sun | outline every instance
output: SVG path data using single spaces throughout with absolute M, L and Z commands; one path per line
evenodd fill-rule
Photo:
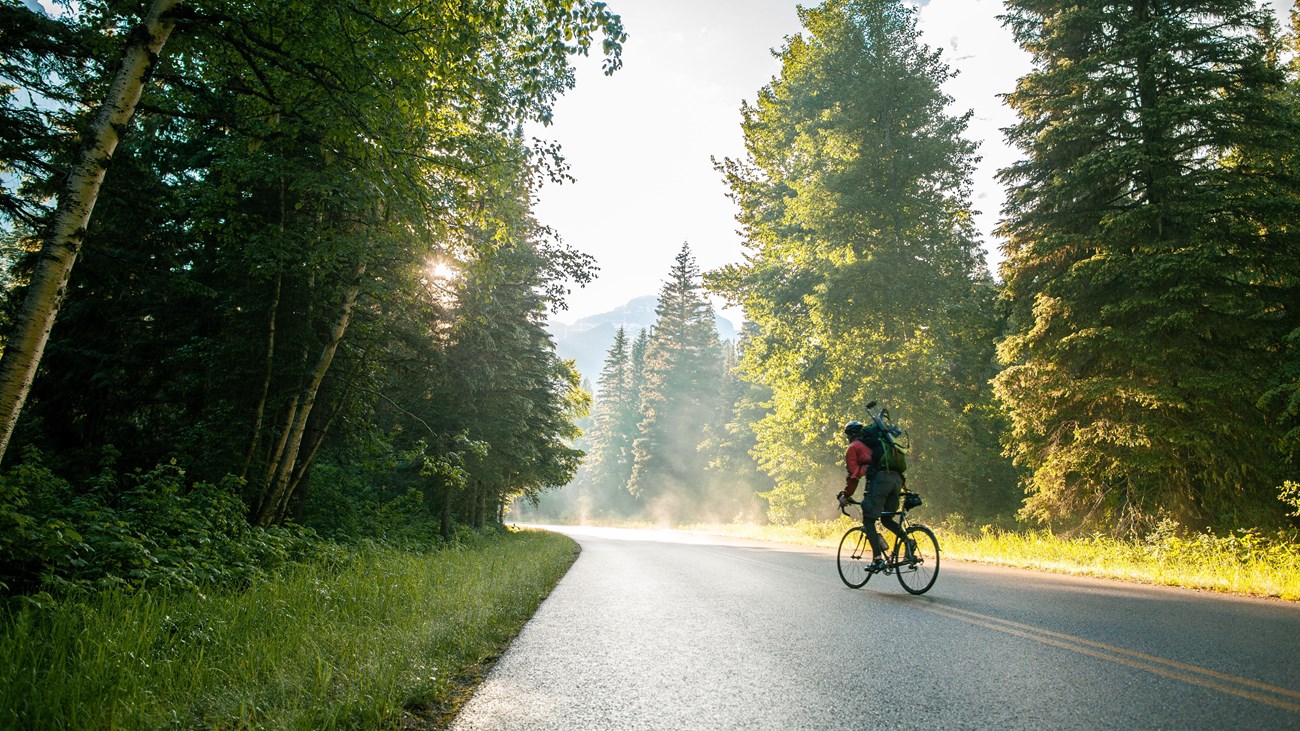
M 446 280 L 455 278 L 457 274 L 455 268 L 445 262 L 437 262 L 428 269 L 431 276 L 437 279 L 441 279 Z
M 425 269 L 425 273 L 428 278 L 436 282 L 447 284 L 459 278 L 459 272 L 452 262 L 441 259 L 431 259 L 426 262 Z

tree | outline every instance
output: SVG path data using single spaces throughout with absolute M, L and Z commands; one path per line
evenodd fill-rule
M 528 168 L 521 164 L 502 168 L 484 204 L 492 206 L 502 227 L 481 228 L 475 235 L 487 244 L 465 252 L 465 257 L 410 273 L 419 286 L 401 289 L 405 296 L 384 301 L 385 311 L 362 312 L 351 349 L 382 354 L 366 363 L 373 371 L 350 374 L 370 414 L 359 417 L 374 425 L 373 442 L 389 445 L 393 469 L 377 470 L 369 480 L 370 494 L 385 492 L 392 484 L 421 493 L 425 512 L 435 517 L 442 535 L 449 538 L 457 524 L 481 527 L 501 520 L 505 506 L 515 499 L 530 500 L 573 479 L 582 453 L 572 445 L 578 434 L 576 422 L 587 414 L 590 397 L 580 385 L 572 362 L 559 359 L 543 324 L 547 309 L 562 307 L 562 282 L 590 280 L 592 260 L 560 244 L 532 219 L 528 209 Z
M 997 378 L 997 391 L 1011 418 L 1010 446 L 1026 474 L 1025 516 L 1047 523 L 1140 533 L 1164 516 L 1186 523 L 1244 520 L 1278 481 L 1274 434 L 1256 403 L 1276 375 L 1281 338 L 1296 325 L 1298 241 L 1294 225 L 1300 204 L 1295 165 L 1296 114 L 1280 96 L 1283 81 L 1270 17 L 1251 0 L 1208 0 L 1059 3 L 1011 0 L 1004 20 L 1036 65 L 1007 98 L 1021 119 L 1007 134 L 1026 157 L 1001 173 L 1010 190 L 1002 233 L 1006 240 L 1002 272 L 1011 309 L 1010 333 L 999 347 L 1004 369 Z
M 47 380 L 28 420 L 28 436 L 96 447 L 110 440 L 144 464 L 178 454 L 207 474 L 246 476 L 252 517 L 262 524 L 283 521 L 332 430 L 347 424 L 363 397 L 358 382 L 379 370 L 372 339 L 385 330 L 374 314 L 410 301 L 409 291 L 431 258 L 461 256 L 470 261 L 525 237 L 510 230 L 525 179 L 562 167 L 545 146 L 524 147 L 516 130 L 523 121 L 548 119 L 553 100 L 574 82 L 567 56 L 587 51 L 596 35 L 604 32 L 608 71 L 617 67 L 622 26 L 602 3 L 537 0 L 518 4 L 439 2 L 399 6 L 389 2 L 233 4 L 197 3 L 179 19 L 178 51 L 162 59 L 140 106 L 141 133 L 122 147 L 104 195 L 148 211 L 149 228 L 141 231 L 133 207 L 99 212 L 86 235 L 110 250 L 85 253 L 98 269 L 71 286 L 82 320 L 63 323 L 51 345 L 65 360 L 46 364 Z M 539 254 L 549 267 L 584 268 L 570 253 Z
M 594 409 L 594 420 L 591 433 L 592 450 L 588 457 L 589 470 L 585 478 L 593 509 L 626 515 L 634 508 L 627 488 L 633 466 L 633 445 L 641 415 L 639 394 L 635 391 L 631 345 L 624 326 L 616 331 L 614 342 L 608 351 L 598 380 L 599 390 Z
M 766 506 L 760 495 L 776 488 L 770 477 L 761 471 L 752 453 L 755 442 L 754 426 L 766 415 L 771 397 L 771 390 L 742 378 L 739 369 L 741 359 L 749 341 L 757 332 L 754 323 L 747 322 L 743 325 L 738 342 L 723 342 L 722 379 L 715 402 L 715 408 L 705 428 L 705 438 L 698 447 L 707 462 L 707 472 L 705 508 L 713 513 L 714 521 L 723 522 L 739 517 L 752 522 L 759 520 Z
M 1295 328 L 1286 336 L 1280 359 L 1280 368 L 1275 386 L 1264 395 L 1261 405 L 1269 415 L 1273 416 L 1281 433 L 1278 450 L 1283 459 L 1282 472 L 1286 478 L 1278 490 L 1278 496 L 1285 508 L 1285 516 L 1294 525 L 1300 525 L 1300 328 Z M 1287 36 L 1291 58 L 1288 69 L 1289 81 L 1281 96 L 1285 104 L 1296 114 L 1300 114 L 1300 52 L 1300 13 L 1292 12 L 1290 32 Z M 1275 158 L 1278 164 L 1294 168 L 1300 164 L 1300 151 L 1293 146 L 1275 149 Z
M 710 415 L 711 399 L 721 381 L 719 345 L 713 311 L 701 288 L 698 269 L 687 244 L 683 244 L 659 296 L 654 325 L 645 351 L 644 382 L 640 395 L 641 420 L 633 447 L 634 459 L 628 489 L 641 503 L 654 511 L 665 510 L 670 514 L 678 515 L 698 501 L 707 463 L 698 450 Z
M 124 130 L 134 114 L 143 89 L 175 22 L 172 13 L 181 0 L 153 0 L 143 20 L 128 33 L 125 52 L 99 110 L 83 141 L 80 153 L 64 185 L 55 214 L 42 238 L 41 252 L 27 284 L 26 294 L 0 358 L 0 459 L 5 453 L 30 390 L 77 257 L 108 166 Z
M 904 2 L 884 0 L 835 0 L 799 12 L 806 34 L 791 37 L 781 53 L 782 73 L 760 92 L 756 104 L 742 107 L 747 158 L 718 164 L 738 205 L 748 251 L 745 262 L 709 274 L 709 287 L 741 305 L 758 330 L 744 351 L 740 367 L 744 378 L 771 391 L 770 411 L 757 423 L 755 457 L 777 485 L 768 495 L 771 518 L 782 521 L 817 513 L 814 504 L 831 505 L 842 452 L 840 429 L 869 400 L 881 400 L 914 433 L 912 481 L 928 490 L 933 503 L 951 510 L 989 499 L 976 491 L 1006 471 L 992 439 L 982 439 L 971 409 L 989 401 L 995 292 L 971 223 L 970 188 L 975 146 L 963 137 L 969 115 L 949 116 L 942 85 L 954 75 L 937 52 L 920 43 L 914 13 Z

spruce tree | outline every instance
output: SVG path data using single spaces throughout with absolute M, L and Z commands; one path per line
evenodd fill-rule
M 1284 481 L 1278 493 L 1284 515 L 1293 525 L 1300 526 L 1300 327 L 1293 327 L 1286 339 L 1282 353 L 1276 386 L 1267 393 L 1262 401 L 1263 405 L 1274 418 L 1282 433 L 1279 449 L 1283 462 Z M 1291 58 L 1288 69 L 1289 82 L 1282 96 L 1292 113 L 1300 117 L 1300 12 L 1291 14 L 1291 28 L 1287 38 Z M 1282 164 L 1293 166 L 1300 165 L 1300 139 L 1294 139 L 1291 147 L 1279 147 L 1277 157 Z
M 592 507 L 598 511 L 612 511 L 617 514 L 626 514 L 633 508 L 627 488 L 632 470 L 632 446 L 640 418 L 639 401 L 633 392 L 631 343 L 623 326 L 618 328 L 613 343 L 607 353 L 598 381 L 600 390 L 595 404 L 591 437 L 592 449 L 588 457 L 587 485 L 591 498 Z
M 1006 240 L 1003 273 L 1013 322 L 999 352 L 1005 366 L 996 387 L 1012 418 L 1010 445 L 1027 474 L 1025 515 L 1050 523 L 1139 533 L 1164 516 L 1185 522 L 1242 519 L 1277 480 L 1273 436 L 1256 402 L 1274 377 L 1282 337 L 1296 322 L 1297 241 L 1294 226 L 1300 207 L 1292 147 L 1297 132 L 1293 110 L 1283 101 L 1272 19 L 1252 0 L 1137 0 L 1133 2 L 1010 0 L 1004 20 L 1036 65 L 1007 98 L 1021 118 L 1007 136 L 1025 152 L 1024 159 L 1001 173 L 1010 190 L 1002 234 Z
M 719 345 L 713 311 L 702 290 L 699 271 L 687 244 L 683 244 L 660 294 L 656 312 L 657 318 L 645 349 L 644 382 L 640 397 L 642 419 L 634 446 L 634 460 L 629 489 L 645 505 L 678 516 L 697 502 L 707 464 L 698 449 L 709 417 L 712 396 L 717 393 L 721 375 Z
M 713 416 L 705 428 L 706 439 L 699 447 L 708 465 L 708 503 L 715 508 L 712 520 L 725 522 L 739 515 L 748 520 L 756 520 L 766 508 L 766 503 L 758 496 L 775 488 L 771 478 L 761 471 L 751 452 L 755 441 L 754 426 L 763 416 L 771 394 L 770 390 L 742 378 L 738 370 L 741 357 L 756 329 L 753 323 L 745 322 L 738 342 L 723 342 L 722 379 L 716 396 Z
M 759 329 L 740 363 L 744 377 L 772 391 L 771 410 L 756 426 L 756 457 L 778 486 L 768 495 L 773 520 L 792 520 L 831 505 L 842 470 L 843 443 L 839 427 L 848 420 L 865 418 L 861 407 L 873 398 L 886 404 L 917 436 L 912 470 L 935 504 L 954 507 L 980 483 L 1006 471 L 995 447 L 982 446 L 969 417 L 972 405 L 988 402 L 994 329 L 993 288 L 971 220 L 970 179 L 976 148 L 963 136 L 969 115 L 950 115 L 942 87 L 954 74 L 935 51 L 921 44 L 913 8 L 900 0 L 833 0 L 799 11 L 806 33 L 790 38 L 781 53 L 782 73 L 742 110 L 747 157 L 719 164 L 739 207 L 748 251 L 745 262 L 710 274 L 710 286 L 740 304 Z

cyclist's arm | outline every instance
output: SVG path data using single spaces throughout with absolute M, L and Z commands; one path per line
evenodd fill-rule
M 846 497 L 852 497 L 862 476 L 866 474 L 872 456 L 871 452 L 865 445 L 858 441 L 854 441 L 849 446 L 846 452 L 846 466 L 848 473 L 846 480 L 844 493 Z

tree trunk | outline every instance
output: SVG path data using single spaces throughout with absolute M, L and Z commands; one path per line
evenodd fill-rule
M 444 496 L 441 512 L 440 521 L 440 534 L 442 539 L 447 540 L 451 539 L 453 526 L 452 515 L 452 502 L 454 498 L 454 490 L 449 486 L 444 486 L 443 492 Z
M 284 450 L 276 466 L 272 482 L 266 486 L 262 503 L 255 520 L 260 525 L 270 525 L 276 518 L 294 473 L 307 423 L 318 392 L 352 316 L 360 289 L 357 283 L 346 293 L 343 308 L 319 357 L 299 401 L 297 411 L 286 437 Z M 358 279 L 364 272 L 366 266 L 362 265 L 357 272 Z
M 473 483 L 473 493 L 471 496 L 471 514 L 470 523 L 474 528 L 479 529 L 484 528 L 484 490 L 482 480 L 475 480 Z
M 132 117 L 146 81 L 174 25 L 170 13 L 183 0 L 154 0 L 145 20 L 132 31 L 121 63 L 105 100 L 84 140 L 78 161 L 72 170 L 61 194 L 54 218 L 44 237 L 42 249 L 11 335 L 0 358 L 0 460 L 4 455 L 33 382 L 78 254 L 109 163 L 125 129 Z
M 267 460 L 267 467 L 265 476 L 261 482 L 262 486 L 257 501 L 250 514 L 250 520 L 256 522 L 263 513 L 269 509 L 268 504 L 269 489 L 273 483 L 280 460 L 283 454 L 296 417 L 298 401 L 300 394 L 295 394 L 288 405 L 285 421 L 274 449 Z
M 276 322 L 280 300 L 282 283 L 282 274 L 277 273 L 275 287 L 268 321 L 267 352 L 264 377 L 259 401 L 255 410 L 255 420 L 252 436 L 240 474 L 241 479 L 246 476 L 260 442 L 265 409 L 273 374 L 273 367 L 275 350 Z
M 274 520 L 280 523 L 288 514 L 288 508 L 291 500 L 297 493 L 299 487 L 309 473 L 315 457 L 336 418 L 342 411 L 349 394 L 346 388 L 339 397 L 339 403 L 323 424 L 311 428 L 312 421 L 316 420 L 315 412 L 309 421 L 309 425 L 305 457 L 301 458 L 295 471 L 281 500 L 281 505 Z

